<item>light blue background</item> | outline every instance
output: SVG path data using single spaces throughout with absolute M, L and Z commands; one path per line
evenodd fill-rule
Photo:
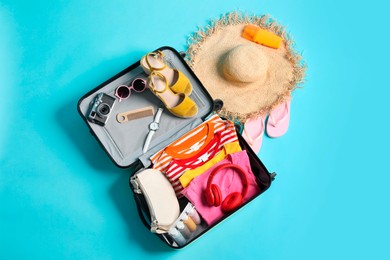
M 389 259 L 390 224 L 389 191 L 389 101 L 390 91 L 388 17 L 389 4 L 384 1 L 179 1 L 33 1 L 1 0 L 0 5 L 0 205 L 0 259 L 30 258 L 75 259 L 100 258 L 143 259 L 147 258 L 204 259 L 212 257 L 223 259 L 374 259 Z M 264 139 L 260 157 L 269 169 L 278 173 L 277 180 L 265 194 L 184 250 L 172 251 L 142 226 L 138 218 L 128 185 L 129 172 L 116 167 L 89 133 L 76 110 L 77 100 L 88 91 L 134 62 L 147 52 L 163 45 L 169 45 L 179 50 L 185 50 L 185 42 L 189 34 L 223 13 L 237 9 L 256 14 L 269 13 L 290 31 L 309 66 L 304 88 L 295 91 L 291 109 L 291 121 L 288 133 L 280 139 Z

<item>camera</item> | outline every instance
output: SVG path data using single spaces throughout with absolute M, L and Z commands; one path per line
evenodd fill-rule
M 90 108 L 88 115 L 88 120 L 99 125 L 104 126 L 107 121 L 114 106 L 116 99 L 104 93 L 99 93 L 91 103 Z

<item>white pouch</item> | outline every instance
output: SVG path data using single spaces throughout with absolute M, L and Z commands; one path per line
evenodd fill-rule
M 136 193 L 143 194 L 147 202 L 151 218 L 151 232 L 162 234 L 167 232 L 178 217 L 180 213 L 179 203 L 174 190 L 167 178 L 160 171 L 153 169 L 147 169 L 139 172 L 132 176 L 130 180 Z

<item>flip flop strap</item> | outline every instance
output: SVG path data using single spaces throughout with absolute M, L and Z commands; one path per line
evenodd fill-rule
M 275 127 L 279 124 L 285 121 L 286 120 L 287 120 L 289 113 L 289 106 L 287 106 L 287 102 L 284 103 L 284 104 L 287 110 L 287 114 L 286 112 L 283 117 L 279 120 L 276 122 L 277 121 L 273 118 L 272 114 L 272 110 L 269 116 L 269 119 L 272 126 Z
M 245 127 L 244 125 L 244 130 L 242 131 L 244 131 L 246 136 L 248 140 L 247 140 L 250 145 L 252 145 L 263 136 L 264 132 L 264 124 L 264 120 L 261 120 L 261 129 L 263 129 L 263 130 L 262 130 L 260 135 L 254 139 L 252 139 L 252 137 L 248 134 L 248 130 L 247 132 Z
M 152 56 L 158 60 L 160 60 L 162 61 L 163 56 L 164 58 L 164 54 L 160 51 L 156 51 L 158 52 L 152 52 L 147 54 L 145 58 L 145 60 L 148 66 L 150 71 L 160 71 L 166 68 L 168 66 L 163 62 L 161 63 L 165 64 L 161 67 L 160 68 L 154 67 L 151 64 L 148 57 L 151 56 Z

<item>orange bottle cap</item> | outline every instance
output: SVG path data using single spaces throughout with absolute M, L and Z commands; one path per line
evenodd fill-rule
M 255 36 L 260 28 L 260 27 L 250 24 L 248 25 L 246 25 L 242 34 L 242 38 L 243 37 L 247 39 L 253 41 Z
M 277 49 L 280 45 L 282 41 L 282 38 L 275 34 L 259 27 L 255 25 L 250 24 L 245 26 L 244 31 L 243 29 L 242 37 L 249 40 L 263 45 L 266 46 Z

